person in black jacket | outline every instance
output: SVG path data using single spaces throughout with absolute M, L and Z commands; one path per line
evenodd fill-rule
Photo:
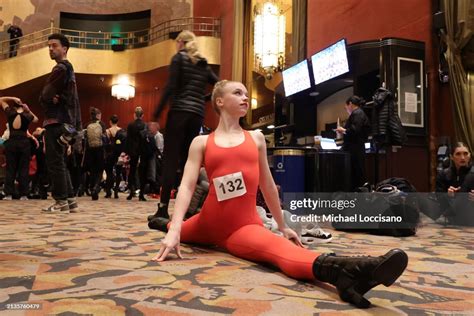
M 17 56 L 19 45 L 19 38 L 23 36 L 23 34 L 21 28 L 15 25 L 11 25 L 6 32 L 10 34 L 10 51 L 9 56 L 10 58 L 16 56 Z
M 80 107 L 77 90 L 76 79 L 72 65 L 67 59 L 67 55 L 70 45 L 69 40 L 62 34 L 55 33 L 48 37 L 49 55 L 56 63 L 41 92 L 39 101 L 44 111 L 44 118 L 43 127 L 46 129 L 45 134 L 45 151 L 48 174 L 51 180 L 52 188 L 52 195 L 55 200 L 54 204 L 42 210 L 48 212 L 60 212 L 64 213 L 75 212 L 78 206 L 74 194 L 69 172 L 66 167 L 65 153 L 68 146 L 65 142 L 66 139 L 71 138 L 75 131 L 82 129 Z
M 351 156 L 351 168 L 352 190 L 355 190 L 366 182 L 365 169 L 365 143 L 367 140 L 370 129 L 369 119 L 361 108 L 365 103 L 363 99 L 354 95 L 347 99 L 345 107 L 346 110 L 350 115 L 344 127 L 338 127 L 336 131 L 344 134 L 344 139 L 343 150 L 349 152 Z
M 178 167 L 182 170 L 187 159 L 188 152 L 192 139 L 198 135 L 203 122 L 205 110 L 205 93 L 206 85 L 215 83 L 219 80 L 209 66 L 206 59 L 202 57 L 198 49 L 195 35 L 189 31 L 182 31 L 176 39 L 178 53 L 173 56 L 170 67 L 170 74 L 167 86 L 160 102 L 154 114 L 154 120 L 158 119 L 167 101 L 171 96 L 171 104 L 167 119 L 164 140 L 164 154 L 161 197 L 156 214 L 162 217 L 168 217 L 168 207 L 171 191 L 175 183 Z
M 436 180 L 436 192 L 441 193 L 437 195 L 440 208 L 440 214 L 442 214 L 453 224 L 458 223 L 457 217 L 459 205 L 456 205 L 457 192 L 469 192 L 466 182 L 466 178 L 471 169 L 471 154 L 469 149 L 463 142 L 458 142 L 452 147 L 450 156 L 451 160 L 451 166 L 442 170 L 442 171 L 438 173 Z
M 128 180 L 128 187 L 130 191 L 127 200 L 131 200 L 135 195 L 135 191 L 137 188 L 137 169 L 139 161 L 140 161 L 139 175 L 140 189 L 139 201 L 146 201 L 144 194 L 144 187 L 146 183 L 146 166 L 142 159 L 143 155 L 143 148 L 142 133 L 146 128 L 143 118 L 144 113 L 142 107 L 138 106 L 135 109 L 134 114 L 135 120 L 128 125 L 127 130 L 126 152 L 130 157 L 130 170 Z
M 469 172 L 471 167 L 471 154 L 469 148 L 465 144 L 461 142 L 457 142 L 453 148 L 450 157 L 452 162 L 451 166 L 445 169 L 438 174 L 436 181 L 436 192 L 446 192 L 451 195 L 457 192 L 459 192 L 464 181 L 465 177 Z

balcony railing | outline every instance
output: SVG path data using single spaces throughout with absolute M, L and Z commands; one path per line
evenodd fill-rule
M 61 33 L 67 36 L 72 47 L 88 49 L 110 50 L 134 49 L 152 45 L 175 37 L 181 30 L 189 30 L 193 32 L 198 36 L 203 36 L 220 37 L 220 19 L 209 17 L 191 17 L 189 18 L 183 18 L 166 21 L 148 29 L 128 32 L 94 32 L 56 28 L 52 27 L 20 37 L 18 45 L 11 45 L 10 39 L 0 42 L 0 59 L 5 59 L 40 49 L 47 46 L 48 36 L 54 33 Z

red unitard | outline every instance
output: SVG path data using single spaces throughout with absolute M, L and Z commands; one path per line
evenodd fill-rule
M 314 280 L 312 269 L 313 263 L 319 254 L 296 245 L 288 239 L 276 235 L 264 227 L 256 209 L 256 195 L 259 182 L 259 156 L 257 146 L 249 132 L 244 131 L 245 138 L 244 142 L 236 146 L 227 148 L 219 147 L 215 142 L 214 133 L 210 134 L 207 140 L 204 158 L 204 163 L 210 182 L 210 190 L 200 213 L 192 217 L 183 223 L 181 233 L 181 241 L 185 243 L 192 243 L 219 246 L 237 257 L 256 262 L 269 263 L 279 268 L 285 274 L 295 279 Z M 228 199 L 220 202 L 217 200 L 216 189 L 212 182 L 214 178 L 238 172 L 242 172 L 243 178 L 247 192 L 241 196 Z

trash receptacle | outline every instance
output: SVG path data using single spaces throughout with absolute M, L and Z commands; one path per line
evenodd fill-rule
M 289 192 L 304 192 L 305 186 L 305 155 L 303 150 L 295 149 L 278 149 L 273 152 L 273 170 L 275 183 L 281 187 L 281 194 Z

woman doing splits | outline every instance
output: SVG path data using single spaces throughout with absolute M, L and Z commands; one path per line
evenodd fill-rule
M 167 232 L 160 250 L 153 260 L 162 261 L 166 259 L 170 251 L 175 250 L 178 257 L 182 258 L 180 251 L 180 242 L 219 246 L 237 257 L 256 262 L 269 263 L 281 269 L 283 273 L 295 279 L 316 280 L 333 284 L 337 289 L 342 300 L 352 303 L 361 308 L 370 307 L 370 302 L 362 296 L 372 288 L 380 284 L 387 286 L 393 284 L 406 268 L 408 260 L 406 253 L 399 249 L 393 249 L 380 257 L 344 257 L 333 254 L 320 254 L 304 248 L 296 233 L 284 224 L 276 187 L 269 170 L 264 136 L 259 132 L 250 132 L 243 130 L 239 124 L 239 118 L 244 117 L 249 107 L 248 91 L 242 83 L 222 80 L 216 84 L 212 96 L 213 106 L 221 117 L 216 131 L 210 135 L 195 137 L 192 143 L 171 222 L 168 218 L 156 217 L 149 222 L 149 227 Z M 183 218 L 190 202 L 203 162 L 211 183 L 211 188 L 200 213 L 183 222 Z M 256 210 L 256 194 L 259 186 L 283 236 L 279 236 L 264 228 Z

